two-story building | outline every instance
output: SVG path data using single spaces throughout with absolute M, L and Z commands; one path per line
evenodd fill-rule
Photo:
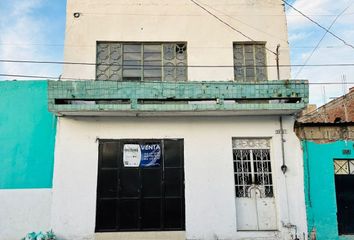
M 68 0 L 64 74 L 61 81 L 49 82 L 49 109 L 58 116 L 52 202 L 51 225 L 57 236 L 68 239 L 306 239 L 307 233 L 301 146 L 293 131 L 294 115 L 308 104 L 308 81 L 290 80 L 289 53 L 286 18 L 282 1 L 228 0 L 179 1 L 163 0 Z

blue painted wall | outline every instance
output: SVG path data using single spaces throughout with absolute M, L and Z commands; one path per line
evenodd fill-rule
M 52 188 L 52 183 L 54 160 L 54 151 L 56 128 L 56 117 L 52 114 L 48 112 L 47 101 L 47 81 L 0 81 L 0 189 L 18 189 L 41 188 Z
M 335 186 L 334 163 L 334 159 L 343 159 L 354 158 L 353 141 L 341 141 L 325 144 L 320 144 L 308 141 L 304 141 L 302 142 L 304 157 L 305 191 L 308 225 L 309 232 L 316 227 L 317 235 L 317 240 L 323 240 L 350 239 L 354 239 L 349 237 L 339 237 L 338 234 L 336 198 Z M 343 155 L 342 149 L 351 149 L 351 155 Z

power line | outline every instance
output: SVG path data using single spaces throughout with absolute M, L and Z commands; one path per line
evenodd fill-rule
M 46 61 L 24 60 L 18 60 L 0 59 L 0 63 L 6 63 L 29 64 L 46 64 L 67 65 L 71 65 L 94 66 L 111 66 L 134 67 L 145 67 L 154 68 L 169 67 L 162 64 L 160 65 L 136 64 L 129 64 L 107 63 L 100 63 L 80 62 L 76 62 L 54 61 Z M 300 64 L 288 64 L 278 65 L 281 67 L 354 67 L 354 63 L 328 63 L 326 64 L 306 64 L 308 65 Z M 234 68 L 234 65 L 183 65 L 181 66 L 177 65 L 173 68 Z M 277 65 L 265 64 L 261 65 L 245 65 L 239 66 L 244 68 L 249 67 L 267 67 L 271 68 L 273 67 L 277 67 Z
M 279 38 L 279 36 L 276 36 L 272 34 L 262 30 L 262 29 L 257 28 L 243 21 L 242 21 L 234 16 L 232 16 L 226 13 L 211 6 L 205 3 L 199 2 L 202 4 L 217 12 L 221 13 L 224 16 L 228 17 L 241 23 L 257 31 L 272 37 L 272 38 L 283 41 L 284 42 L 287 44 L 288 44 L 288 41 L 283 39 Z
M 146 13 L 138 13 L 118 12 L 108 12 L 110 13 L 104 12 L 79 12 L 83 15 L 92 15 L 105 16 L 109 15 L 118 16 L 152 16 L 173 17 L 195 17 L 204 16 L 201 14 L 166 14 Z M 247 14 L 239 14 L 238 12 L 237 16 L 258 16 L 263 17 L 261 16 L 268 17 L 266 16 L 277 17 L 282 17 L 285 15 L 281 14 L 253 14 L 255 13 Z M 308 16 L 329 17 L 334 17 L 337 15 L 335 14 L 309 14 Z M 289 14 L 286 16 L 291 17 L 295 17 L 302 16 L 299 14 Z M 351 13 L 344 14 L 345 16 L 352 15 L 354 14 L 354 12 L 349 12 Z M 70 12 L 71 15 L 75 12 Z
M 71 81 L 79 80 L 94 81 L 97 79 L 81 78 L 66 77 L 56 76 L 52 76 L 36 75 L 18 74 L 14 74 L 0 73 L 0 77 L 4 77 L 27 78 L 38 79 L 55 80 L 73 80 Z
M 216 15 L 214 14 L 194 0 L 189 0 L 197 6 L 202 9 L 210 15 L 212 16 L 222 23 L 227 26 L 234 31 L 238 33 L 248 39 L 252 41 L 256 41 L 250 37 L 245 34 L 228 23 Z M 266 50 L 274 54 L 275 55 L 277 55 L 277 53 L 276 53 L 270 49 L 266 47 L 265 48 Z
M 47 76 L 31 75 L 16 74 L 12 74 L 0 73 L 0 77 L 11 77 L 28 78 L 45 79 L 53 79 L 58 80 L 59 78 L 60 77 Z M 67 80 L 75 80 L 73 79 L 68 79 L 64 78 Z M 85 79 L 88 80 L 90 79 Z
M 53 43 L 7 43 L 5 42 L 1 43 L 0 41 L 0 45 L 9 46 L 40 46 L 59 47 L 66 47 L 75 48 L 73 47 L 82 48 L 87 48 L 96 47 L 96 45 L 80 45 Z M 311 49 L 316 47 L 317 46 L 300 46 L 302 45 L 296 46 L 292 46 L 290 45 L 289 49 Z M 344 45 L 331 45 L 320 47 L 317 48 L 320 48 L 334 49 L 346 47 L 346 45 L 342 44 Z M 222 49 L 229 48 L 231 47 L 221 46 L 208 46 L 208 48 L 217 48 Z M 196 47 L 189 47 L 192 48 L 201 48 L 203 47 L 199 47 L 195 46 Z
M 344 45 L 331 45 L 319 47 L 316 48 L 327 49 L 338 49 L 340 48 L 347 47 L 347 46 L 343 44 Z M 317 46 L 290 46 L 290 49 L 304 49 L 308 48 L 312 49 L 316 47 Z
M 323 35 L 322 37 L 316 46 L 312 51 L 310 55 L 308 57 L 304 63 L 304 65 L 308 65 L 307 64 L 312 57 L 313 55 L 316 51 L 326 36 L 328 32 L 327 30 Z M 343 11 L 338 14 L 329 27 L 328 29 L 329 31 L 340 17 L 341 16 L 354 4 L 352 2 L 350 5 L 346 7 Z M 298 76 L 302 71 L 304 67 L 304 66 L 300 68 L 295 77 L 296 79 Z
M 289 3 L 285 0 L 280 0 L 283 2 L 291 8 L 293 9 L 307 19 L 319 27 L 324 30 L 331 35 L 342 42 L 347 46 L 352 48 L 353 50 L 354 48 L 354 46 L 349 43 L 342 38 L 337 35 L 328 29 L 324 27 L 320 24 L 302 12 Z
M 93 81 L 97 81 L 97 79 L 83 78 L 63 77 L 50 76 L 34 75 L 11 74 L 1 73 L 0 73 L 0 77 L 9 77 L 28 78 L 46 79 L 49 80 L 80 80 Z M 278 83 L 272 83 L 272 81 L 269 81 L 265 82 L 239 82 L 240 85 L 252 85 L 256 84 L 261 85 L 281 85 Z M 344 83 L 340 82 L 309 82 L 306 84 L 313 85 L 341 85 Z M 347 84 L 354 85 L 354 82 L 347 82 Z M 294 83 L 300 85 L 304 83 L 298 82 L 300 83 Z M 113 81 L 118 83 L 120 82 L 118 81 Z M 185 82 L 188 83 L 188 81 Z

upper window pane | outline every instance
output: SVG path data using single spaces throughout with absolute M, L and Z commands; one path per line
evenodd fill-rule
M 123 56 L 124 58 L 124 63 L 125 61 L 136 60 L 141 60 L 141 54 L 140 52 L 136 53 L 129 52 L 125 52 Z
M 268 79 L 267 74 L 266 61 L 266 57 L 265 44 L 260 44 L 238 43 L 234 43 L 234 76 L 236 81 L 245 82 L 255 82 L 264 81 Z
M 133 52 L 137 53 L 136 52 L 140 53 L 141 51 L 141 45 L 139 44 L 124 44 L 124 50 L 125 54 L 127 52 Z
M 334 162 L 334 166 L 335 174 L 338 175 L 354 175 L 354 160 L 352 159 L 348 160 L 335 160 Z
M 145 54 L 147 52 L 161 52 L 162 44 L 145 44 L 144 46 L 144 50 Z
M 144 60 L 153 60 L 160 61 L 160 66 L 161 64 L 161 54 L 160 52 L 154 53 L 156 52 L 144 52 Z
M 162 81 L 187 81 L 187 47 L 186 43 L 133 43 L 97 42 L 97 52 L 96 61 L 97 59 L 96 76 L 96 80 L 135 81 Z

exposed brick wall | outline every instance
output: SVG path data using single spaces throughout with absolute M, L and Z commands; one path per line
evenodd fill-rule
M 354 122 L 354 88 L 351 88 L 349 93 L 330 102 L 317 109 L 316 111 L 311 112 L 304 115 L 297 120 L 300 122 L 316 122 L 333 123 L 337 121 L 340 122 Z
M 338 124 L 338 126 L 321 126 L 320 124 L 317 126 L 302 126 L 301 123 L 299 125 L 295 126 L 295 132 L 299 139 L 304 140 L 308 140 L 313 141 L 319 143 L 324 143 L 331 142 L 339 140 L 345 140 L 354 139 L 354 125 Z

